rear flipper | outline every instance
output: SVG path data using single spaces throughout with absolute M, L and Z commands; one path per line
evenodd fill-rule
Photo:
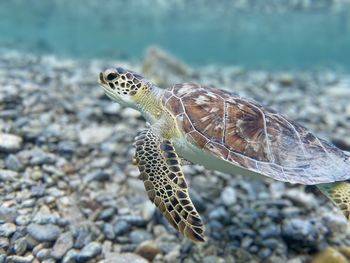
M 321 191 L 324 194 L 338 207 L 339 207 L 348 220 L 350 220 L 350 181 L 340 181 L 342 182 L 338 182 L 323 184 L 318 184 L 317 186 Z

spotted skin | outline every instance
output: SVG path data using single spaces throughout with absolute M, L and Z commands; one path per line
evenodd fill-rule
M 164 93 L 162 100 L 164 106 L 173 114 L 179 128 L 190 142 L 197 147 L 235 165 L 278 180 L 292 183 L 311 184 L 328 183 L 328 182 L 345 180 L 350 177 L 350 162 L 344 153 L 339 149 L 323 140 L 316 137 L 305 128 L 270 109 L 256 102 L 241 97 L 233 93 L 211 87 L 207 87 L 192 83 L 176 84 L 169 90 Z
M 177 155 L 172 144 L 169 140 L 162 140 L 150 129 L 141 132 L 136 138 L 135 144 L 136 148 L 135 162 L 139 169 L 140 173 L 140 178 L 142 179 L 149 198 L 156 206 L 173 227 L 190 239 L 197 242 L 204 242 L 204 236 L 203 238 L 204 229 L 202 221 L 189 197 L 187 184 L 180 165 L 180 160 Z
M 348 220 L 350 220 L 350 181 L 344 181 L 342 182 L 338 182 L 326 184 L 322 184 L 318 185 L 318 188 L 337 206 L 338 206 Z

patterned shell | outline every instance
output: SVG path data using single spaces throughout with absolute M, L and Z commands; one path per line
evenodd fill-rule
M 235 165 L 267 176 L 281 181 L 305 184 L 315 184 L 346 180 L 350 178 L 350 160 L 349 155 L 327 142 L 315 136 L 305 128 L 270 109 L 255 102 L 241 97 L 235 94 L 214 87 L 206 87 L 191 83 L 174 85 L 170 90 L 166 91 L 162 99 L 165 106 L 176 118 L 179 127 L 187 139 L 196 146 L 214 155 Z

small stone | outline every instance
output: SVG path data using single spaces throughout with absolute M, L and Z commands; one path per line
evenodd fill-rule
M 234 188 L 230 186 L 228 186 L 224 188 L 221 194 L 221 199 L 225 206 L 226 205 L 228 207 L 234 205 L 236 202 L 237 201 L 236 192 Z
M 107 253 L 105 257 L 104 263 L 149 263 L 149 261 L 148 261 L 142 257 L 136 254 L 130 253 Z
M 56 226 L 51 224 L 42 225 L 31 223 L 33 224 L 28 225 L 27 230 L 30 236 L 36 240 L 41 242 L 50 241 L 55 241 L 59 236 L 61 232 L 60 228 Z
M 0 181 L 12 181 L 20 175 L 16 172 L 11 170 L 8 170 L 0 169 Z
M 110 179 L 110 175 L 107 173 L 103 171 L 94 171 L 85 175 L 83 179 L 85 183 L 88 183 L 92 181 L 105 181 Z
M 10 237 L 16 230 L 16 225 L 12 223 L 3 223 L 5 224 L 0 224 L 0 236 Z
M 14 242 L 13 249 L 16 255 L 20 255 L 24 254 L 27 249 L 27 239 L 26 237 L 23 237 L 19 238 Z
M 8 222 L 15 222 L 17 215 L 17 210 L 13 207 L 11 207 L 11 208 L 0 205 L 0 220 Z
M 213 255 L 209 256 L 207 256 L 203 258 L 203 263 L 225 263 L 225 260 L 223 258 Z
M 107 239 L 112 240 L 114 239 L 116 235 L 115 234 L 113 227 L 113 226 L 114 225 L 110 224 L 107 223 L 103 225 L 103 232 L 105 235 Z
M 111 207 L 107 208 L 101 211 L 101 213 L 100 213 L 98 218 L 101 220 L 107 221 L 113 218 L 113 217 L 117 212 L 114 207 Z
M 68 251 L 64 257 L 62 261 L 62 263 L 69 263 L 76 262 L 76 261 L 78 255 L 78 251 L 74 249 L 72 249 Z
M 20 150 L 23 142 L 22 138 L 16 135 L 4 133 L 0 133 L 0 152 L 10 153 L 13 152 Z
M 160 253 L 160 250 L 158 246 L 155 242 L 154 240 L 147 240 L 139 244 L 135 251 L 135 253 L 152 262 L 156 255 Z
M 66 253 L 67 251 L 73 247 L 73 237 L 71 233 L 72 232 L 65 232 L 60 235 L 56 241 L 52 249 L 52 254 L 51 252 L 52 257 L 53 257 L 58 260 L 62 258 Z
M 34 259 L 33 255 L 24 256 L 20 256 L 14 255 L 13 256 L 9 256 L 6 258 L 6 262 L 23 263 L 32 263 L 32 262 Z
M 258 254 L 259 258 L 261 259 L 265 259 L 271 255 L 271 250 L 268 248 L 264 248 L 260 250 Z
M 17 155 L 10 154 L 5 160 L 5 165 L 7 169 L 12 170 L 18 172 L 23 170 L 24 168 L 23 164 L 21 162 L 16 156 Z
M 77 257 L 77 261 L 80 262 L 85 262 L 101 253 L 102 250 L 101 245 L 101 244 L 96 242 L 92 242 L 83 247 L 83 249 L 78 253 Z
M 36 255 L 37 258 L 42 261 L 49 258 L 51 253 L 51 250 L 46 248 L 42 248 L 44 249 L 39 250 Z
M 130 224 L 123 220 L 116 222 L 114 226 L 114 231 L 116 236 L 119 236 L 124 234 L 130 231 L 131 227 Z
M 113 132 L 113 128 L 112 127 L 100 126 L 94 126 L 83 129 L 79 133 L 79 137 L 81 144 L 86 145 L 94 144 L 98 144 L 101 143 L 107 139 L 111 136 Z
M 8 238 L 6 237 L 0 237 L 0 252 L 2 248 L 4 250 L 6 251 L 8 248 L 10 243 Z
M 153 239 L 152 235 L 148 232 L 144 230 L 138 229 L 137 229 L 130 232 L 129 237 L 132 243 L 137 244 L 138 244 L 146 240 L 148 240 Z
M 209 213 L 209 219 L 213 219 L 221 221 L 222 220 L 226 220 L 228 218 L 228 214 L 224 207 L 220 206 L 221 207 L 218 207 L 213 210 Z
M 327 247 L 327 248 L 315 255 L 312 260 L 312 263 L 347 263 L 348 261 L 340 252 L 335 249 L 331 247 Z

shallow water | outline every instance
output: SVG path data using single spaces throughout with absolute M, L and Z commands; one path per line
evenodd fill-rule
M 214 64 L 241 65 L 250 68 L 279 69 L 317 69 L 327 67 L 350 71 L 350 8 L 340 8 L 335 11 L 324 9 L 282 12 L 236 11 L 224 5 L 219 5 L 214 1 L 201 5 L 192 0 L 189 4 L 169 4 L 165 1 L 66 1 L 13 0 L 0 2 L 0 46 L 40 53 L 53 53 L 58 55 L 85 58 L 141 59 L 146 48 L 154 44 L 162 47 L 192 65 Z

